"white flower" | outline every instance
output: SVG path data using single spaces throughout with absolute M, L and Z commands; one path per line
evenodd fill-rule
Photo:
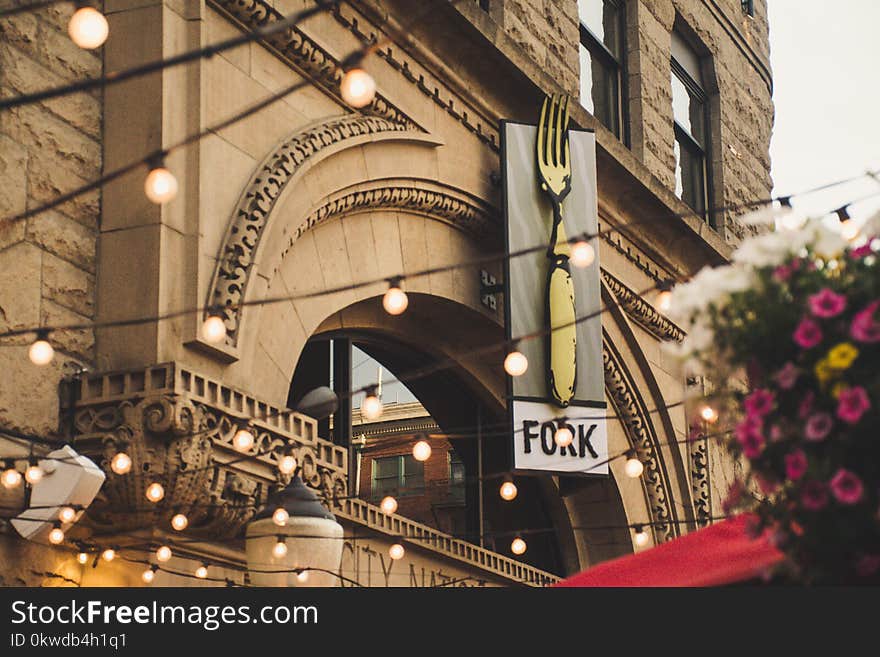
M 755 278 L 753 270 L 737 265 L 726 265 L 713 268 L 708 266 L 703 268 L 688 282 L 673 288 L 670 304 L 670 315 L 675 321 L 688 322 L 693 316 L 706 310 L 710 304 L 722 309 L 729 301 L 730 294 L 748 289 L 754 284 Z
M 806 231 L 809 235 L 809 244 L 817 255 L 827 260 L 839 257 L 847 246 L 847 242 L 838 230 L 831 229 L 823 221 L 813 221 L 807 227 Z
M 772 232 L 745 239 L 734 253 L 732 257 L 733 261 L 758 268 L 781 265 L 792 252 L 792 241 L 796 241 L 800 231 L 786 231 L 784 232 Z

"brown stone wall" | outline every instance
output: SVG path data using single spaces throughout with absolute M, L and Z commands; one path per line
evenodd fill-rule
M 96 235 L 101 195 L 95 191 L 27 220 L 0 225 L 0 330 L 88 321 L 94 313 Z M 0 112 L 0 217 L 6 217 L 43 203 L 100 175 L 102 159 L 101 132 L 102 115 L 101 92 L 76 94 Z M 42 10 L 25 13 L 0 21 L 0 95 L 7 97 L 102 74 L 102 54 L 77 48 L 67 35 L 67 21 L 74 8 L 68 2 Z M 57 384 L 59 371 L 66 361 L 89 362 L 93 359 L 94 336 L 90 331 L 53 334 L 51 339 L 58 353 L 52 365 L 39 369 L 26 359 L 30 336 L 4 341 L 0 345 L 0 425 L 38 431 L 57 428 Z

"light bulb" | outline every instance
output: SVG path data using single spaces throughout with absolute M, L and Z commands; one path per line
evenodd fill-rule
M 575 267 L 582 268 L 590 266 L 595 260 L 595 250 L 589 242 L 585 241 L 578 241 L 572 245 L 571 250 L 570 261 Z
M 156 503 L 162 500 L 165 494 L 163 486 L 159 482 L 154 482 L 149 485 L 146 490 L 145 493 L 146 498 L 151 502 Z
M 640 547 L 644 547 L 648 542 L 648 535 L 642 527 L 637 527 L 634 536 L 636 546 Z
M 398 543 L 392 544 L 389 549 L 389 555 L 393 560 L 397 560 L 402 559 L 405 554 L 405 550 L 403 546 Z
M 72 15 L 68 25 L 68 33 L 75 44 L 84 49 L 95 49 L 104 44 L 109 34 L 109 25 L 103 14 L 92 7 L 81 7 Z
M 51 544 L 58 545 L 64 541 L 64 534 L 63 530 L 58 527 L 55 527 L 49 532 L 48 539 Z
M 375 82 L 371 75 L 362 69 L 358 68 L 354 68 L 344 73 L 340 86 L 340 94 L 342 98 L 346 103 L 355 108 L 361 108 L 371 103 L 375 96 L 376 90 Z
M 283 474 L 291 474 L 295 471 L 297 466 L 297 462 L 295 457 L 291 455 L 285 455 L 280 458 L 279 463 L 279 471 Z
M 208 571 L 206 565 L 202 565 L 195 570 L 195 577 L 203 579 L 207 577 Z
M 570 445 L 573 441 L 574 436 L 571 430 L 566 426 L 561 426 L 556 431 L 554 435 L 554 442 L 560 447 L 564 448 Z
M 174 529 L 178 531 L 182 531 L 184 529 L 188 526 L 188 520 L 187 516 L 181 513 L 177 513 L 179 514 L 174 515 L 171 521 L 171 524 Z
M 378 419 L 382 415 L 383 406 L 381 400 L 373 393 L 367 395 L 361 405 L 361 414 L 365 419 L 372 420 Z
M 273 546 L 273 554 L 276 558 L 280 558 L 285 556 L 288 552 L 288 548 L 285 542 L 280 540 Z
M 35 464 L 30 464 L 25 472 L 25 478 L 28 483 L 32 485 L 37 483 L 43 479 L 44 473 L 43 469 L 39 466 Z
M 527 546 L 526 542 L 520 537 L 516 537 L 511 544 L 511 552 L 516 555 L 521 555 L 526 552 Z
M 19 485 L 22 479 L 22 475 L 14 468 L 10 467 L 3 471 L 2 475 L 0 475 L 0 482 L 2 482 L 3 487 L 7 489 L 11 489 Z
M 80 552 L 77 556 L 77 561 L 81 564 L 86 564 L 88 560 L 88 554 L 84 552 Z
M 131 458 L 124 452 L 119 452 L 111 459 L 111 468 L 117 475 L 125 475 L 131 470 L 132 464 Z
M 380 504 L 380 508 L 383 513 L 387 515 L 392 515 L 397 511 L 398 507 L 398 503 L 394 497 L 390 496 L 385 496 L 382 500 Z
M 233 438 L 233 447 L 238 451 L 244 453 L 249 451 L 253 447 L 255 440 L 254 435 L 250 429 L 246 427 L 242 427 L 237 430 Z
M 116 555 L 115 550 L 111 548 L 107 548 L 102 553 L 102 557 L 105 561 L 109 562 L 113 561 Z
M 157 549 L 156 554 L 156 558 L 161 562 L 166 562 L 170 560 L 172 556 L 172 550 L 167 546 L 163 545 Z
M 176 197 L 178 190 L 178 183 L 175 176 L 164 166 L 158 166 L 151 169 L 144 182 L 144 190 L 147 197 L 150 201 L 156 204 L 163 204 L 172 200 Z
M 66 523 L 71 523 L 75 520 L 76 516 L 76 511 L 73 507 L 65 506 L 60 509 L 59 514 L 59 518 L 61 522 Z
M 430 444 L 424 440 L 420 440 L 414 444 L 412 452 L 414 458 L 418 461 L 423 462 L 430 458 L 432 451 Z
M 662 290 L 657 294 L 655 306 L 661 312 L 665 314 L 670 311 L 672 303 L 672 293 L 668 290 Z
M 408 297 L 398 286 L 391 286 L 386 292 L 383 298 L 383 308 L 391 315 L 400 315 L 405 311 L 408 305 Z
M 142 574 L 142 580 L 148 584 L 152 583 L 155 577 L 155 572 L 152 567 L 145 570 Z
M 528 367 L 528 361 L 525 355 L 516 350 L 509 353 L 504 360 L 504 368 L 508 375 L 516 377 L 525 373 Z
M 273 523 L 279 526 L 285 526 L 289 518 L 288 512 L 284 508 L 280 507 L 275 510 L 272 516 Z
M 309 572 L 305 570 L 303 570 L 296 575 L 298 582 L 303 583 L 307 582 L 309 578 Z
M 626 462 L 624 467 L 626 475 L 631 478 L 637 478 L 643 473 L 644 467 L 641 461 L 634 456 L 631 456 Z
M 507 501 L 513 500 L 517 495 L 518 491 L 516 485 L 511 481 L 506 481 L 501 484 L 500 490 L 500 494 L 501 498 Z
M 203 322 L 201 332 L 203 339 L 210 344 L 217 344 L 223 341 L 226 337 L 227 331 L 224 319 L 222 313 L 216 312 L 209 315 Z
M 715 409 L 708 405 L 704 405 L 700 411 L 700 415 L 704 421 L 711 424 L 716 422 L 718 419 L 718 414 Z
M 46 365 L 51 362 L 54 356 L 54 349 L 49 342 L 45 333 L 40 333 L 35 341 L 31 345 L 28 352 L 29 359 L 34 364 L 40 366 Z
M 840 231 L 843 238 L 851 242 L 857 239 L 860 233 L 860 228 L 852 219 L 848 219 L 840 224 Z

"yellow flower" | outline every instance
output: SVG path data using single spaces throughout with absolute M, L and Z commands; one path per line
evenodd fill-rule
M 831 394 L 833 398 L 838 399 L 841 393 L 848 389 L 849 386 L 845 383 L 841 381 L 836 383 L 831 389 Z
M 825 385 L 836 373 L 830 366 L 827 358 L 817 362 L 814 369 L 815 375 L 820 384 Z
M 858 348 L 847 342 L 836 345 L 830 350 L 826 357 L 829 367 L 838 370 L 845 370 L 850 367 L 859 354 Z

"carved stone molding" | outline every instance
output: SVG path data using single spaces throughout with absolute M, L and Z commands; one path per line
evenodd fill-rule
M 95 460 L 108 476 L 97 499 L 88 509 L 87 522 L 98 533 L 120 533 L 155 527 L 169 529 L 171 516 L 182 511 L 189 519 L 186 534 L 214 539 L 238 536 L 246 524 L 265 503 L 272 487 L 285 485 L 290 477 L 279 473 L 278 458 L 288 450 L 297 458 L 304 481 L 327 497 L 346 495 L 347 451 L 316 437 L 314 421 L 286 410 L 269 420 L 266 413 L 271 407 L 171 363 L 140 371 L 91 375 L 80 381 L 69 415 L 75 449 Z M 241 422 L 250 419 L 256 442 L 247 459 L 234 449 L 231 441 Z M 109 466 L 114 454 L 124 450 L 132 459 L 131 472 L 117 476 Z M 165 490 L 165 497 L 156 505 L 148 501 L 144 493 L 151 482 L 159 482 Z
M 670 486 L 662 467 L 659 445 L 643 401 L 616 349 L 607 337 L 603 341 L 603 362 L 606 390 L 618 417 L 623 425 L 631 447 L 635 449 L 644 466 L 644 471 L 641 478 L 649 508 L 655 538 L 659 543 L 671 539 L 680 534 Z
M 602 275 L 604 281 L 622 309 L 631 319 L 661 340 L 668 340 L 681 341 L 685 335 L 684 331 L 660 313 L 648 302 L 636 292 L 631 289 L 607 271 L 603 270 Z
M 237 344 L 242 310 L 240 303 L 244 298 L 256 252 L 273 208 L 286 186 L 303 164 L 326 148 L 352 138 L 385 132 L 404 131 L 406 126 L 381 118 L 352 115 L 341 117 L 296 134 L 287 140 L 270 155 L 258 169 L 235 208 L 218 259 L 218 263 L 209 294 L 209 305 L 222 307 L 227 330 L 226 345 L 233 348 Z
M 339 95 L 339 84 L 342 76 L 341 63 L 295 25 L 263 39 L 261 43 L 284 61 L 309 77 L 315 85 L 337 100 L 344 107 L 348 107 Z M 284 15 L 262 0 L 208 0 L 208 4 L 250 31 L 284 19 Z M 414 121 L 391 103 L 381 93 L 377 93 L 370 106 L 360 109 L 361 113 L 383 118 L 412 130 L 421 129 Z
M 688 450 L 690 462 L 691 488 L 696 522 L 698 527 L 704 527 L 709 525 L 712 519 L 711 502 L 711 493 L 708 452 L 709 446 L 707 440 L 696 440 L 688 442 Z
M 668 268 L 661 265 L 648 255 L 633 241 L 614 229 L 613 225 L 609 223 L 600 216 L 598 224 L 598 230 L 603 240 L 657 283 L 667 279 L 676 279 L 680 276 Z

